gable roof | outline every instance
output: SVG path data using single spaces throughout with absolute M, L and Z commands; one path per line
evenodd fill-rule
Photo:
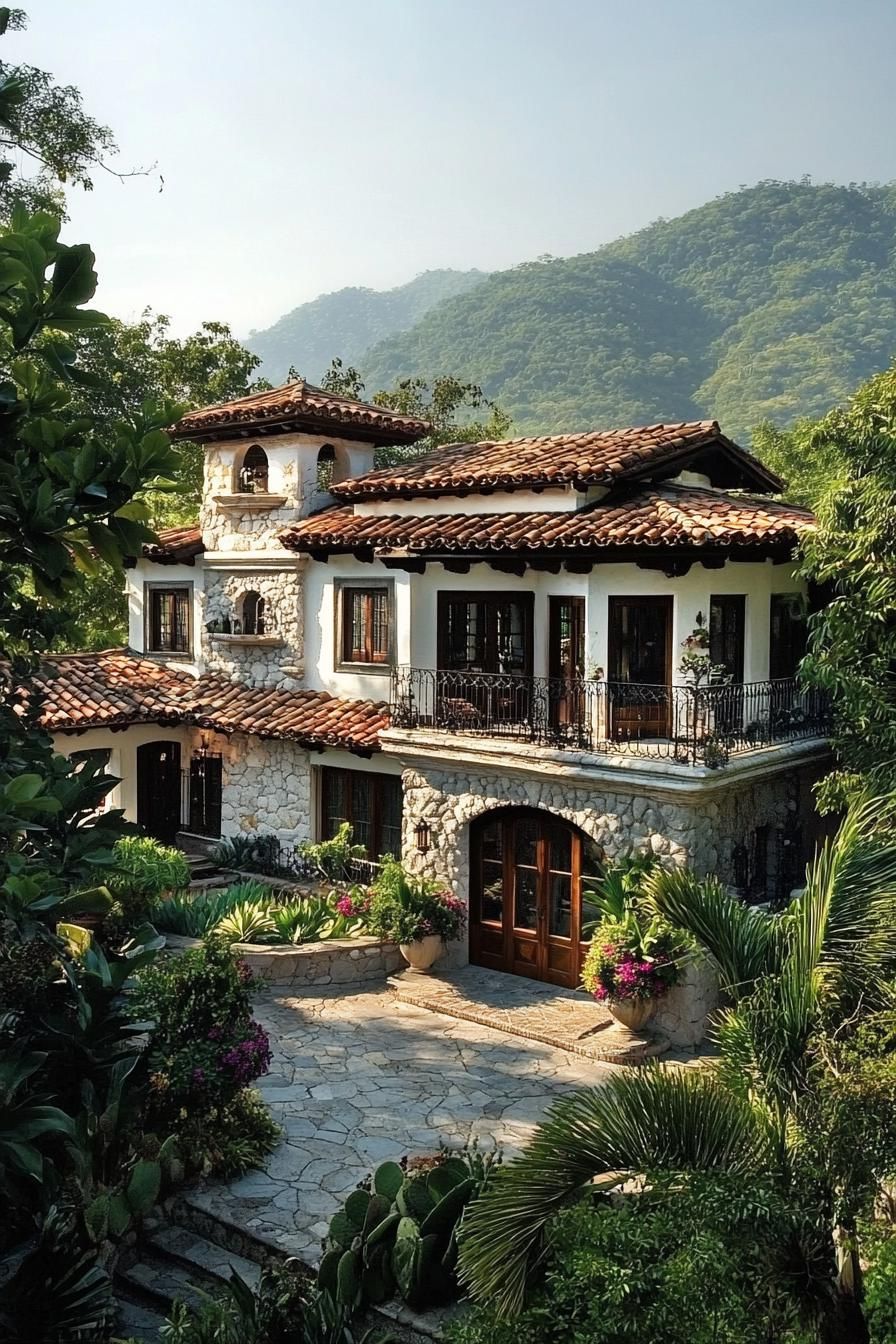
M 328 392 L 300 378 L 276 388 L 256 393 L 218 405 L 197 409 L 186 414 L 168 430 L 174 441 L 187 439 L 199 442 L 297 431 L 328 434 L 385 445 L 414 443 L 430 431 L 428 422 L 396 411 Z
M 710 474 L 714 485 L 772 491 L 782 489 L 783 482 L 749 454 L 722 435 L 717 421 L 701 421 L 668 425 L 655 425 L 622 429 L 445 445 L 414 461 L 374 471 L 333 485 L 331 493 L 338 498 L 371 500 L 516 489 L 571 485 L 580 490 L 661 473 L 674 474 L 688 465 Z
M 739 496 L 703 488 L 669 485 L 621 487 L 603 499 L 578 511 L 477 514 L 469 513 L 420 516 L 400 515 L 356 515 L 351 506 L 330 507 L 282 531 L 279 538 L 288 549 L 301 552 L 360 553 L 366 558 L 396 550 L 419 556 L 446 554 L 486 557 L 504 552 L 524 553 L 605 551 L 611 548 L 794 548 L 801 533 L 815 526 L 812 512 L 773 499 Z
M 36 683 L 43 700 L 41 723 L 50 732 L 77 732 L 92 728 L 121 728 L 140 723 L 195 726 L 225 733 L 242 732 L 266 738 L 286 738 L 313 749 L 332 746 L 367 755 L 378 747 L 378 734 L 388 724 L 388 706 L 364 700 L 344 700 L 319 691 L 292 692 L 244 687 L 216 677 L 197 678 L 126 650 L 112 650 L 100 653 L 55 655 L 45 659 Z

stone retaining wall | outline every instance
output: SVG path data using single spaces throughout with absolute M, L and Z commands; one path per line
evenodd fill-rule
M 332 940 L 295 946 L 275 946 L 252 944 L 233 944 L 233 950 L 248 966 L 256 976 L 273 986 L 295 988 L 332 985 L 350 986 L 373 981 L 385 983 L 388 976 L 406 965 L 397 945 L 370 937 Z
M 705 1039 L 709 1017 L 719 1006 L 719 989 L 717 973 L 706 959 L 695 959 L 686 965 L 681 982 L 660 999 L 650 1026 L 651 1032 L 661 1037 L 674 1047 L 691 1048 Z

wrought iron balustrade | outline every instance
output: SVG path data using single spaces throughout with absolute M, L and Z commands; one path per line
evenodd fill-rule
M 584 751 L 634 754 L 714 767 L 724 765 L 731 755 L 778 743 L 824 737 L 830 729 L 827 699 L 820 691 L 804 689 L 793 679 L 736 684 L 662 685 L 397 667 L 392 676 L 391 715 L 395 727 L 428 729 Z

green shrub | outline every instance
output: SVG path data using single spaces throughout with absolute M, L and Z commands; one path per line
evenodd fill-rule
M 547 1254 L 542 1282 L 534 1284 L 526 1307 L 518 1317 L 501 1321 L 490 1307 L 480 1307 L 445 1330 L 450 1344 L 648 1344 L 765 1344 L 770 1339 L 791 1344 L 809 1344 L 773 1291 L 764 1259 L 769 1219 L 774 1216 L 774 1199 L 765 1191 L 739 1188 L 732 1182 L 697 1181 L 689 1189 L 679 1186 L 640 1196 L 595 1197 L 560 1212 L 549 1224 Z
M 340 825 L 335 835 L 327 840 L 316 842 L 305 842 L 300 845 L 298 851 L 301 858 L 315 867 L 324 881 L 341 882 L 351 881 L 351 868 L 353 860 L 364 860 L 367 856 L 365 847 L 352 841 L 353 834 L 352 827 L 347 821 Z
M 178 1127 L 178 1150 L 188 1169 L 223 1178 L 234 1178 L 253 1168 L 260 1167 L 279 1142 L 281 1132 L 259 1092 L 253 1088 L 244 1088 L 227 1104 L 208 1112 L 188 1116 Z
M 896 1344 L 896 1236 L 890 1236 L 878 1242 L 865 1275 L 865 1312 L 872 1344 Z
M 204 1117 L 211 1127 L 216 1113 L 269 1068 L 270 1050 L 267 1035 L 252 1016 L 250 993 L 254 981 L 244 963 L 237 961 L 224 941 L 214 938 L 180 956 L 167 958 L 139 973 L 127 1006 L 134 1018 L 156 1022 L 148 1057 L 150 1082 L 149 1109 L 151 1122 L 166 1132 L 167 1124 L 191 1117 Z
M 342 909 L 345 899 L 334 892 L 327 895 L 309 895 L 281 903 L 276 892 L 266 885 L 246 880 L 222 891 L 210 891 L 193 894 L 185 893 L 155 903 L 150 910 L 150 917 L 157 928 L 165 932 L 201 938 L 212 932 L 232 943 L 258 943 L 279 945 L 300 944 L 335 938 L 347 938 L 362 932 L 365 926 L 362 916 Z
M 102 879 L 116 902 L 104 924 L 109 934 L 120 935 L 132 931 L 148 920 L 154 902 L 165 893 L 180 891 L 190 884 L 190 867 L 184 855 L 179 849 L 163 845 L 151 837 L 127 836 L 117 841 L 112 850 L 114 863 Z
M 284 872 L 281 862 L 281 842 L 276 835 L 268 833 L 252 833 L 240 834 L 227 838 L 214 848 L 213 855 L 215 862 L 222 866 L 276 877 Z
M 190 937 L 201 938 L 218 924 L 243 897 L 233 894 L 234 888 L 177 893 L 169 898 L 156 901 L 149 909 L 149 918 L 156 928 L 163 932 Z

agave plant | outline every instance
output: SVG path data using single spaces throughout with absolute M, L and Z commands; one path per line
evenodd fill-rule
M 270 891 L 263 883 L 244 881 L 223 889 L 212 889 L 194 893 L 184 892 L 158 902 L 151 908 L 150 915 L 155 925 L 165 932 L 184 936 L 201 938 L 217 926 L 238 905 L 247 901 L 253 902 L 266 898 Z
M 523 1304 L 528 1276 L 542 1253 L 546 1228 L 553 1214 L 572 1198 L 594 1189 L 595 1180 L 612 1186 L 657 1172 L 751 1174 L 773 1183 L 794 1210 L 788 1253 L 798 1258 L 787 1284 L 803 1286 L 800 1304 L 812 1318 L 822 1344 L 853 1344 L 869 1339 L 862 1312 L 856 1217 L 872 1201 L 886 1172 L 870 1156 L 861 1134 L 839 1131 L 824 1106 L 831 1072 L 825 1047 L 830 1031 L 854 1020 L 860 1005 L 884 1002 L 883 980 L 896 968 L 896 832 L 892 826 L 896 795 L 857 802 L 808 870 L 804 893 L 780 917 L 751 911 L 730 897 L 716 880 L 700 882 L 690 873 L 657 869 L 645 880 L 646 898 L 659 913 L 694 936 L 714 960 L 732 1001 L 718 1025 L 720 1057 L 717 1067 L 694 1070 L 654 1065 L 558 1101 L 520 1159 L 508 1165 L 467 1213 L 461 1249 L 460 1277 L 478 1300 L 490 1300 L 503 1315 L 513 1315 Z
M 275 928 L 271 904 L 265 900 L 248 900 L 237 903 L 230 911 L 215 927 L 214 933 L 236 943 L 249 943 L 267 940 L 269 935 L 274 932 Z

